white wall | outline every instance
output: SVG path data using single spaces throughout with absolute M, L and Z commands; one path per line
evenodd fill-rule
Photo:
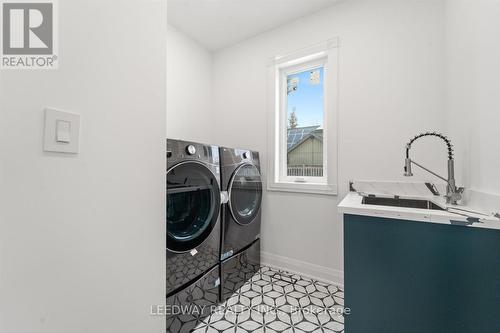
M 278 54 L 284 54 L 335 37 L 340 37 L 339 64 L 339 162 L 340 196 L 306 195 L 266 191 L 264 199 L 262 234 L 264 251 L 281 260 L 277 255 L 289 258 L 285 260 L 306 272 L 340 280 L 343 268 L 343 233 L 341 217 L 337 212 L 336 205 L 347 191 L 349 179 L 401 179 L 405 144 L 412 135 L 424 130 L 442 130 L 444 125 L 443 15 L 444 7 L 443 1 L 429 0 L 395 0 L 373 1 L 352 0 L 343 2 L 328 9 L 220 51 L 214 55 L 214 110 L 216 122 L 216 142 L 223 145 L 246 147 L 261 151 L 263 174 L 267 171 L 267 153 L 266 124 L 270 110 L 266 110 L 267 82 L 267 65 L 270 58 Z M 432 141 L 420 143 L 413 157 L 441 172 L 445 171 L 446 159 L 444 145 Z M 427 175 L 419 177 L 436 181 Z
M 60 62 L 58 71 L 1 71 L 0 79 L 0 332 L 16 333 L 37 332 L 165 332 L 164 318 L 149 316 L 150 304 L 164 304 L 165 258 L 165 107 L 165 60 L 166 8 L 164 1 L 155 0 L 127 1 L 96 0 L 86 1 L 59 1 L 60 35 Z M 77 156 L 42 152 L 42 109 L 48 106 L 81 114 L 81 151 Z
M 213 141 L 213 120 L 212 97 L 212 54 L 187 36 L 168 24 L 167 41 L 168 45 L 167 54 L 167 131 L 168 137 L 209 143 Z
M 486 192 L 500 196 L 500 39 L 500 2 L 495 0 L 447 0 L 446 5 L 446 33 L 447 47 L 446 51 L 447 71 L 447 124 L 450 132 L 461 141 L 457 149 L 457 158 L 461 158 L 460 172 L 467 181 L 466 186 L 480 192 Z

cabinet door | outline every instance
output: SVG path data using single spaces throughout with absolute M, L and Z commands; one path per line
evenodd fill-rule
M 375 332 L 396 333 L 444 332 L 465 333 L 500 332 L 500 317 L 497 313 L 500 309 L 500 231 L 488 229 L 352 215 L 346 215 L 344 219 L 345 286 L 345 306 L 350 308 L 351 314 L 346 316 L 345 327 L 347 333 Z

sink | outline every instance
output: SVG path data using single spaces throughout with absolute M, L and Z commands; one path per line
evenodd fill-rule
M 411 199 L 395 197 L 386 197 L 368 196 L 364 196 L 362 200 L 362 204 L 371 205 L 388 206 L 401 207 L 422 209 L 439 210 L 443 211 L 444 209 L 439 206 L 428 200 L 416 199 Z

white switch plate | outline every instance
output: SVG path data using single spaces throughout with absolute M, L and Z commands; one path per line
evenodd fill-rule
M 70 153 L 78 153 L 79 149 L 79 145 L 80 115 L 73 113 L 46 108 L 45 110 L 44 131 L 44 143 L 43 147 L 44 151 Z M 67 133 L 61 133 L 61 129 L 59 125 L 59 142 L 58 139 L 58 120 L 60 125 L 64 122 L 70 123 Z

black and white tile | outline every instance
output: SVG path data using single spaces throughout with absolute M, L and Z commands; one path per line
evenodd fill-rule
M 333 285 L 263 266 L 258 271 L 254 276 L 206 318 L 202 319 L 192 331 L 196 333 L 215 333 L 278 332 L 343 332 L 344 326 L 344 318 L 342 312 L 344 301 L 343 289 Z

